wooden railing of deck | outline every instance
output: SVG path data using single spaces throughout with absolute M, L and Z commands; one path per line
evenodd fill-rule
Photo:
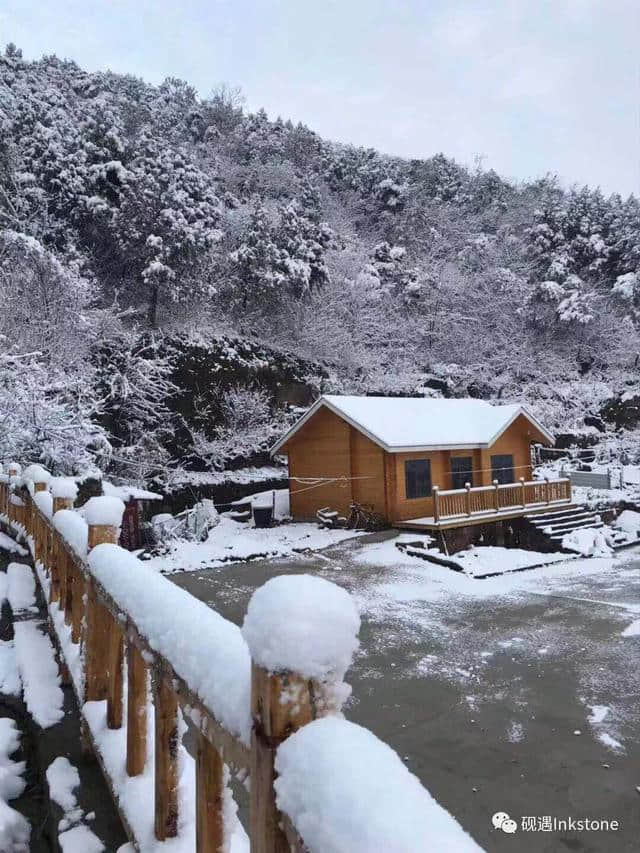
M 126 728 L 126 753 L 121 760 L 129 778 L 143 774 L 149 755 L 154 755 L 154 833 L 158 842 L 177 836 L 179 828 L 178 799 L 178 707 L 192 722 L 196 732 L 196 853 L 217 853 L 226 845 L 224 815 L 224 764 L 250 775 L 250 825 L 247 829 L 253 853 L 277 853 L 307 850 L 291 820 L 277 810 L 274 790 L 276 749 L 284 739 L 320 714 L 313 699 L 321 694 L 321 686 L 292 672 L 269 673 L 254 662 L 251 673 L 251 712 L 253 723 L 250 745 L 227 730 L 165 657 L 161 655 L 95 577 L 88 562 L 80 558 L 24 488 L 17 495 L 7 483 L 0 484 L 0 511 L 17 531 L 22 532 L 31 546 L 39 580 L 41 571 L 48 580 L 49 604 L 56 601 L 65 623 L 71 630 L 71 643 L 80 645 L 81 677 L 76 680 L 65 669 L 64 648 L 52 622 L 49 629 L 61 655 L 64 677 L 72 683 L 81 713 L 85 702 L 107 700 L 106 721 L 108 729 Z M 138 840 L 118 801 L 118 794 L 90 728 L 83 717 L 83 737 L 97 757 L 132 843 L 138 849 Z M 116 527 L 88 526 L 88 549 L 117 539 Z M 155 721 L 153 742 L 147 741 L 147 711 L 149 698 L 153 704 Z M 125 709 L 123 676 L 126 670 L 127 685 Z M 174 587 L 170 580 L 158 575 L 158 579 Z M 148 673 L 151 677 L 151 694 L 148 698 Z
M 523 478 L 516 482 L 507 484 L 500 484 L 496 481 L 490 486 L 473 487 L 469 485 L 463 489 L 441 490 L 435 485 L 433 489 L 434 507 L 434 521 L 439 522 L 467 517 L 471 518 L 520 510 L 538 508 L 548 505 L 566 504 L 571 502 L 572 497 L 570 480 L 566 478 L 527 481 Z

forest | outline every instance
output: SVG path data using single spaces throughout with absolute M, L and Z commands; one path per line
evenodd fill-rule
M 169 78 L 156 87 L 129 75 L 85 72 L 74 63 L 51 55 L 31 63 L 11 44 L 0 59 L 0 459 L 38 460 L 60 474 L 97 468 L 140 483 L 166 478 L 170 469 L 219 470 L 266 462 L 269 443 L 319 392 L 469 396 L 525 402 L 555 431 L 589 443 L 593 435 L 636 459 L 632 437 L 639 417 L 640 201 L 635 197 L 605 196 L 598 188 L 564 186 L 552 173 L 531 181 L 509 181 L 477 162 L 464 167 L 441 153 L 422 160 L 409 160 L 326 140 L 304 125 L 245 110 L 241 91 L 218 84 L 203 98 L 185 81 Z

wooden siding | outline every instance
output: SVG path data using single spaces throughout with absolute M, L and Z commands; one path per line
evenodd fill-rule
M 351 477 L 350 433 L 352 428 L 345 421 L 323 406 L 313 416 L 281 449 L 288 454 L 289 477 Z M 344 484 L 334 483 L 312 488 L 307 485 L 290 480 L 291 514 L 296 519 L 314 519 L 317 509 L 328 506 L 346 514 L 352 501 L 351 480 Z
M 351 459 L 352 493 L 354 501 L 372 506 L 375 511 L 386 517 L 384 475 L 385 477 L 384 454 L 383 449 L 357 430 L 351 426 L 350 439 Z

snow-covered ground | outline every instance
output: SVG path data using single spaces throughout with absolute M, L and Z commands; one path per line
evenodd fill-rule
M 252 523 L 238 522 L 223 514 L 218 525 L 211 530 L 205 542 L 194 542 L 183 540 L 168 541 L 166 552 L 150 558 L 147 564 L 164 573 L 199 570 L 223 565 L 231 561 L 243 561 L 262 558 L 280 557 L 302 552 L 322 549 L 360 534 L 351 530 L 323 530 L 314 523 L 288 523 L 269 528 L 256 528 Z

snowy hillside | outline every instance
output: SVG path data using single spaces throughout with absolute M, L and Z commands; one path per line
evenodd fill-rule
M 0 59 L 0 386 L 0 457 L 36 458 L 42 446 L 47 466 L 66 473 L 94 466 L 143 482 L 178 465 L 195 471 L 263 464 L 271 438 L 321 391 L 396 394 L 437 394 L 527 401 L 553 430 L 604 437 L 615 450 L 632 447 L 630 431 L 637 425 L 640 300 L 640 202 L 585 188 L 563 189 L 552 176 L 516 185 L 483 168 L 466 169 L 440 153 L 426 160 L 405 160 L 326 141 L 305 126 L 243 111 L 240 94 L 224 87 L 201 100 L 187 82 L 168 78 L 160 87 L 110 72 L 91 74 L 53 56 L 27 63 L 11 45 Z

